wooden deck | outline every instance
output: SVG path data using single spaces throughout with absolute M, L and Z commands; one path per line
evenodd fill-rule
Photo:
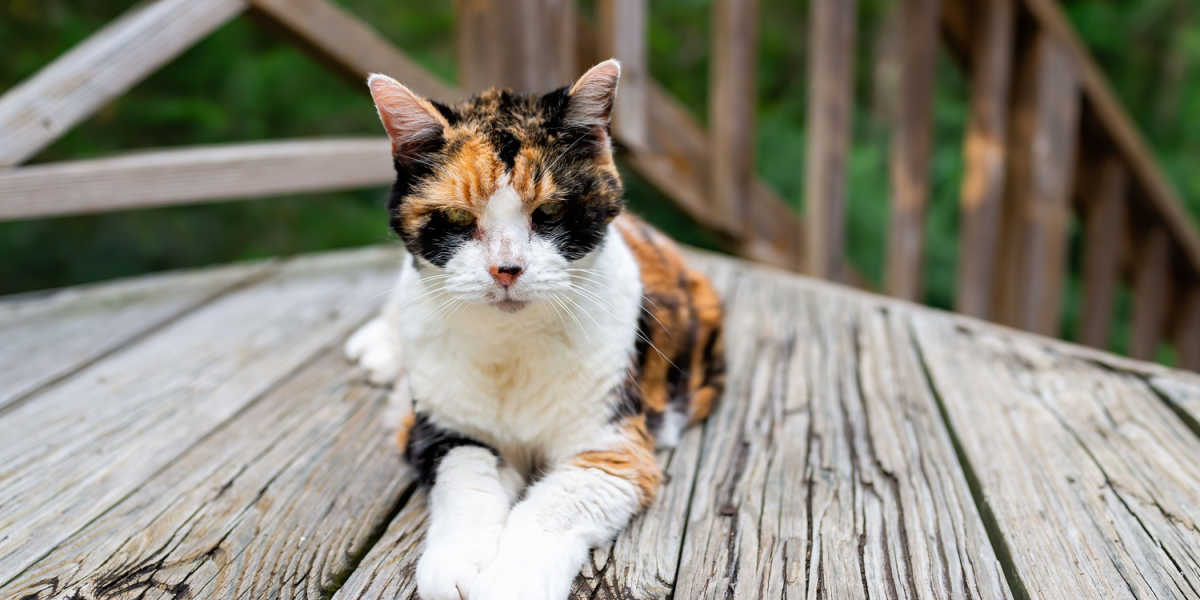
M 660 458 L 670 476 L 660 499 L 611 547 L 596 552 L 577 585 L 577 598 L 1200 598 L 1200 376 L 1141 363 L 721 258 L 696 255 L 728 298 L 729 389 L 715 416 Z M 425 499 L 393 447 L 384 416 L 389 391 L 371 387 L 340 356 L 341 341 L 383 301 L 400 256 L 396 249 L 372 249 L 168 275 L 0 301 L 0 598 L 412 598 L 412 567 L 424 528 Z

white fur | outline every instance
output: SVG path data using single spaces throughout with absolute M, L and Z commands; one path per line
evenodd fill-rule
M 590 547 L 606 542 L 620 530 L 640 505 L 633 483 L 596 470 L 567 466 L 581 452 L 616 448 L 626 440 L 609 419 L 613 392 L 623 383 L 631 364 L 642 291 L 637 263 L 613 225 L 601 246 L 575 263 L 564 260 L 551 241 L 533 234 L 512 187 L 503 184 L 491 199 L 480 221 L 481 236 L 465 243 L 443 269 L 424 263 L 418 268 L 406 260 L 393 295 L 379 320 L 367 324 L 348 342 L 346 351 L 382 378 L 405 371 L 414 407 L 438 426 L 472 437 L 498 450 L 509 473 L 498 473 L 494 462 L 486 469 L 480 449 L 456 448 L 443 460 L 430 498 L 432 521 L 417 578 L 419 592 L 427 599 L 453 598 L 460 589 L 469 600 L 564 598 Z M 514 498 L 523 477 L 534 477 L 539 466 L 547 472 L 512 509 L 498 538 L 496 516 L 503 488 Z M 488 273 L 489 265 L 519 263 L 526 270 L 509 289 L 501 288 Z M 525 302 L 522 309 L 508 313 L 496 304 L 504 300 Z M 389 356 L 392 365 L 370 364 Z M 455 497 L 471 489 L 468 501 Z M 462 586 L 478 572 L 468 591 Z
M 437 470 L 437 480 L 430 493 L 430 518 L 424 551 L 417 565 L 416 578 L 423 600 L 459 600 L 466 595 L 482 569 L 494 558 L 515 493 L 506 487 L 502 481 L 498 459 L 489 450 L 475 446 L 463 446 L 452 450 L 443 458 Z

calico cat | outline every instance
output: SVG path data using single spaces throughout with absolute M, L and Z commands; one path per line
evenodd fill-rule
M 346 353 L 365 367 L 373 380 L 388 382 L 405 373 L 410 406 L 398 436 L 406 458 L 429 489 L 429 528 L 416 572 L 418 591 L 424 600 L 562 600 L 591 548 L 609 541 L 654 498 L 663 478 L 653 450 L 677 443 L 682 429 L 706 416 L 723 387 L 722 305 L 710 282 L 687 267 L 673 242 L 623 210 L 622 185 L 612 158 L 609 122 L 621 70 L 611 59 L 592 68 L 573 85 L 540 96 L 493 89 L 452 107 L 424 99 L 389 77 L 372 74 L 367 83 L 391 142 L 397 178 L 389 202 L 390 225 L 410 251 L 394 291 L 379 317 L 367 323 L 347 341 Z

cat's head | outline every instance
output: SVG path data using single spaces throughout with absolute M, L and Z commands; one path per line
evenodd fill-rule
M 461 301 L 492 304 L 506 311 L 517 311 L 527 302 L 553 297 L 569 287 L 573 269 L 603 244 L 608 225 L 622 210 L 621 182 L 612 158 L 609 123 L 620 72 L 619 63 L 610 59 L 590 69 L 572 85 L 541 95 L 493 89 L 451 107 L 419 97 L 394 79 L 374 74 L 367 81 L 381 119 L 391 141 L 397 177 L 389 203 L 391 228 L 402 238 L 422 273 L 436 275 L 444 291 Z

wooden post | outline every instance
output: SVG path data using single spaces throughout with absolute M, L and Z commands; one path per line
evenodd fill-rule
M 978 6 L 977 20 L 972 26 L 970 113 L 964 145 L 965 170 L 960 199 L 962 223 L 957 281 L 956 305 L 959 312 L 980 318 L 990 318 L 1004 193 L 1009 100 L 1015 20 L 1015 11 L 1012 0 L 986 0 Z
M 1131 326 L 1130 356 L 1147 360 L 1153 359 L 1161 338 L 1168 313 L 1171 294 L 1170 238 L 1166 230 L 1156 226 L 1147 236 L 1140 249 L 1134 268 L 1133 311 Z
M 456 0 L 457 49 L 461 85 L 469 92 L 477 92 L 494 86 L 523 91 L 545 92 L 571 83 L 579 74 L 575 63 L 575 21 L 574 2 L 566 0 Z
M 1200 372 L 1200 284 L 1195 284 L 1184 298 L 1178 322 L 1175 329 L 1175 342 L 1180 366 L 1189 369 Z
M 891 199 L 891 214 L 885 282 L 887 294 L 918 301 L 921 291 L 921 266 L 923 250 L 924 218 L 929 192 L 929 163 L 931 148 L 935 54 L 939 37 L 938 32 L 940 0 L 901 0 L 899 17 L 902 24 L 901 46 L 901 72 L 899 84 L 899 109 L 892 133 L 890 165 Z
M 1121 256 L 1126 243 L 1128 171 L 1116 156 L 1109 155 L 1102 159 L 1096 167 L 1083 174 L 1081 184 L 1084 188 L 1084 240 L 1082 318 L 1079 341 L 1098 348 L 1107 348 L 1117 289 L 1120 276 Z
M 1066 258 L 1066 247 L 1080 108 L 1080 96 L 1075 63 L 1060 39 L 1044 31 L 1037 31 L 1025 50 L 1015 89 L 1010 130 L 1009 168 L 1001 251 L 1004 261 L 998 270 L 997 318 L 1007 324 L 1052 336 L 1058 334 Z
M 754 209 L 748 201 L 754 172 L 754 114 L 758 0 L 714 0 L 712 13 L 713 40 L 709 98 L 709 119 L 712 138 L 710 168 L 711 198 L 718 212 L 727 215 L 736 223 L 741 225 L 746 237 L 753 237 L 756 233 L 747 227 L 748 211 Z
M 856 0 L 814 0 L 811 4 L 810 39 L 809 97 L 807 114 L 808 144 L 806 159 L 805 201 L 806 205 L 806 272 L 813 276 L 835 280 L 844 278 L 844 243 L 846 188 L 846 158 L 850 143 L 853 107 L 854 55 L 856 28 Z
M 647 51 L 647 0 L 600 0 L 597 5 L 597 19 L 599 23 L 601 54 L 615 58 L 621 62 L 622 72 L 613 120 L 614 136 L 619 138 L 628 148 L 639 151 L 648 149 L 649 140 L 647 98 L 647 89 L 649 77 Z

